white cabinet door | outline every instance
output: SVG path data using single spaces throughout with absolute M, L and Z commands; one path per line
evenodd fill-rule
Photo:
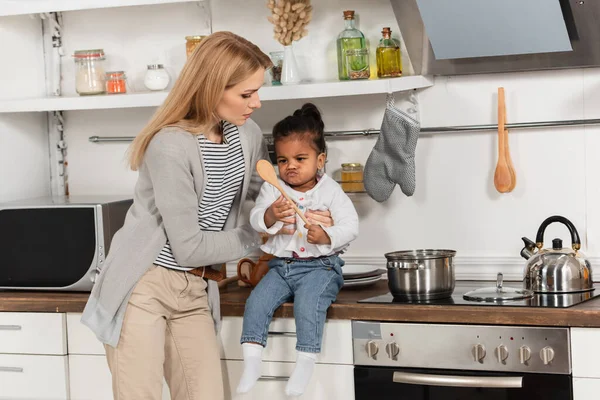
M 600 378 L 600 368 L 597 361 L 600 360 L 600 328 L 571 328 L 572 371 L 574 377 L 583 378 Z
M 111 374 L 105 356 L 101 355 L 69 355 L 69 376 L 71 400 L 113 400 L 112 385 Z M 170 400 L 170 396 L 167 385 L 164 383 L 162 400 Z
M 222 361 L 223 374 L 225 383 L 225 400 L 289 400 L 284 391 L 288 378 L 294 369 L 294 363 L 263 362 L 262 378 L 249 393 L 242 395 L 236 395 L 236 388 L 243 371 L 243 361 Z M 353 376 L 354 366 L 348 365 L 316 364 L 314 372 L 306 392 L 302 397 L 303 399 L 318 400 L 354 400 L 354 385 Z
M 600 379 L 578 378 L 574 378 L 573 382 L 574 400 L 595 400 L 600 399 Z
M 20 354 L 67 355 L 65 314 L 59 313 L 54 314 L 48 313 L 24 313 L 2 312 L 0 315 L 0 353 Z
M 322 345 L 322 351 L 318 357 L 318 363 L 342 364 L 353 365 L 353 354 L 351 320 L 328 320 L 325 324 Z M 281 362 L 295 362 L 296 356 L 296 333 L 295 320 L 288 318 L 279 318 L 273 320 L 269 328 L 269 334 L 267 346 L 263 354 L 263 360 Z M 242 349 L 240 343 L 243 321 L 243 317 L 224 317 L 219 337 L 221 344 L 221 358 L 228 360 L 239 360 L 243 359 Z
M 68 399 L 68 385 L 67 376 L 68 372 L 67 356 L 25 355 L 16 355 L 0 354 L 0 399 L 28 399 L 45 400 Z
M 103 344 L 97 339 L 91 330 L 80 322 L 81 318 L 81 313 L 68 313 L 66 318 L 68 349 L 69 355 L 73 354 L 96 355 L 105 355 L 105 350 Z

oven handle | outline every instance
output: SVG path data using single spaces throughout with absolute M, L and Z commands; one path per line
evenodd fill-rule
M 436 375 L 402 372 L 395 371 L 393 374 L 393 383 L 399 383 L 419 385 L 438 386 L 465 387 L 505 388 L 522 388 L 522 377 L 515 376 L 509 377 L 464 376 L 444 375 Z

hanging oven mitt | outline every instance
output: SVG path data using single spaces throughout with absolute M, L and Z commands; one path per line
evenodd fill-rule
M 403 193 L 408 196 L 412 196 L 415 190 L 415 152 L 420 129 L 420 123 L 401 110 L 395 107 L 393 94 L 388 94 L 386 103 L 386 107 L 379 137 L 366 163 L 364 173 L 364 185 L 367 192 L 372 198 L 379 202 L 386 201 L 394 190 L 395 185 L 399 184 Z

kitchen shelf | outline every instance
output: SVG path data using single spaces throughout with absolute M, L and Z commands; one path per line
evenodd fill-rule
M 294 99 L 303 99 L 371 94 L 379 94 L 411 90 L 433 86 L 433 78 L 424 76 L 408 76 L 397 78 L 339 82 L 318 82 L 287 86 L 265 86 L 260 89 L 259 94 L 262 101 Z M 0 113 L 33 112 L 128 108 L 159 106 L 167 98 L 168 92 L 163 91 L 159 92 L 153 92 L 113 95 L 81 96 L 50 97 L 21 99 L 12 99 L 0 100 Z
M 0 0 L 0 16 L 5 16 L 54 12 L 70 11 L 90 9 L 107 8 L 144 5 L 152 5 L 174 3 L 197 2 L 202 0 Z

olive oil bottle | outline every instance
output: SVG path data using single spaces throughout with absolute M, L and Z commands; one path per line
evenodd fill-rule
M 384 27 L 382 31 L 382 38 L 380 41 L 376 51 L 377 71 L 377 75 L 379 78 L 394 77 L 398 77 L 402 75 L 402 68 L 400 47 L 395 40 L 391 38 L 391 29 L 388 27 Z
M 343 12 L 345 24 L 345 29 L 338 35 L 337 42 L 338 75 L 340 80 L 346 80 L 351 79 L 348 69 L 348 61 L 355 62 L 365 62 L 361 58 L 351 56 L 352 60 L 348 60 L 348 50 L 359 50 L 366 49 L 366 41 L 363 33 L 355 27 L 354 10 L 347 10 Z M 366 65 L 362 67 L 368 66 L 368 56 L 366 59 Z

